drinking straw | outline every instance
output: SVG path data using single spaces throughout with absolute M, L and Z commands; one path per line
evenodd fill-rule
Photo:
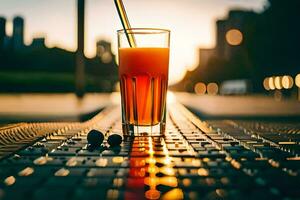
M 136 42 L 133 34 L 128 33 L 128 29 L 132 29 L 131 28 L 126 12 L 124 5 L 122 1 L 123 0 L 114 0 L 117 10 L 119 16 L 125 33 L 130 46 L 131 47 L 133 48 L 136 47 Z

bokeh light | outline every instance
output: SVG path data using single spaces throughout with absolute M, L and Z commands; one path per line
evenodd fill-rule
M 241 44 L 243 40 L 243 35 L 241 31 L 237 29 L 229 29 L 231 30 L 227 31 L 225 38 L 226 36 L 226 40 L 228 43 L 229 44 L 233 46 L 236 46 Z
M 282 82 L 281 80 L 283 88 L 288 89 L 292 88 L 294 83 L 293 80 L 294 79 L 290 76 L 286 75 L 282 77 Z
M 196 83 L 198 84 L 195 84 L 194 90 L 196 94 L 201 95 L 205 94 L 206 92 L 206 85 L 204 83 L 200 82 Z
M 263 86 L 265 90 L 270 90 L 269 83 L 269 78 L 267 78 L 269 77 L 265 78 L 263 82 Z
M 105 52 L 105 54 L 104 52 L 101 58 L 102 62 L 105 63 L 110 63 L 112 60 L 113 59 L 111 54 L 109 52 Z
M 275 88 L 281 90 L 282 88 L 281 77 L 280 76 L 276 76 L 274 79 L 274 84 Z
M 209 83 L 207 86 L 207 93 L 210 95 L 216 95 L 218 92 L 218 85 L 215 83 Z
M 269 77 L 268 81 L 269 79 L 268 83 L 269 82 L 268 84 L 270 89 L 273 90 L 275 89 L 274 81 L 274 77 Z
M 300 74 L 298 74 L 295 78 L 295 84 L 299 89 L 300 87 Z

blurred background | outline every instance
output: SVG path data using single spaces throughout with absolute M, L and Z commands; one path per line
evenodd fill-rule
M 172 30 L 170 72 L 169 79 L 171 90 L 188 92 L 200 95 L 241 95 L 256 94 L 273 96 L 277 99 L 287 98 L 300 99 L 300 56 L 299 52 L 300 40 L 299 13 L 300 1 L 293 0 L 152 0 L 123 0 L 133 27 L 147 27 L 166 28 Z M 122 28 L 112 0 L 28 0 L 24 1 L 16 0 L 0 0 L 0 92 L 4 94 L 11 93 L 76 93 L 80 96 L 87 92 L 112 92 L 118 90 L 117 51 L 116 31 Z

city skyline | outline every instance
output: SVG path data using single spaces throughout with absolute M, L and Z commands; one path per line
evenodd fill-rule
M 126 0 L 125 3 L 130 20 L 133 27 L 151 26 L 152 27 L 165 27 L 171 29 L 172 33 L 170 75 L 170 83 L 178 82 L 184 75 L 186 71 L 186 66 L 190 70 L 196 67 L 198 61 L 197 56 L 199 47 L 213 47 L 215 43 L 215 20 L 219 17 L 225 16 L 230 8 L 243 8 L 261 12 L 267 3 L 263 0 L 248 1 L 224 0 L 202 1 L 189 0 L 184 2 L 176 0 L 174 1 L 167 0 L 161 1 L 156 0 L 147 2 L 139 2 L 135 0 Z M 70 0 L 61 2 L 61 6 L 57 7 L 59 1 L 43 2 L 32 0 L 22 2 L 13 0 L 11 1 L 0 0 L 2 5 L 0 9 L 0 14 L 8 19 L 7 27 L 7 33 L 11 34 L 12 30 L 10 21 L 13 16 L 20 15 L 25 18 L 25 44 L 30 44 L 33 37 L 38 37 L 45 36 L 47 48 L 57 46 L 72 51 L 76 50 L 76 1 Z M 93 57 L 96 53 L 96 41 L 102 38 L 112 42 L 112 50 L 116 54 L 116 41 L 115 30 L 122 28 L 112 1 L 105 0 L 105 1 L 88 0 L 86 3 L 86 36 L 85 40 L 86 46 L 85 53 L 87 57 Z M 200 26 L 192 26 L 197 20 Z M 176 16 L 182 16 L 182 20 L 176 18 Z M 47 10 L 44 9 L 47 5 Z

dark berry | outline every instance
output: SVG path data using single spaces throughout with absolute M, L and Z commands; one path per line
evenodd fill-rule
M 119 146 L 122 142 L 122 136 L 118 134 L 111 134 L 108 138 L 107 143 L 108 141 L 108 144 L 112 147 Z
M 99 146 L 101 145 L 104 139 L 104 134 L 99 131 L 95 130 L 92 130 L 88 133 L 87 138 L 88 144 L 89 144 L 94 147 Z

